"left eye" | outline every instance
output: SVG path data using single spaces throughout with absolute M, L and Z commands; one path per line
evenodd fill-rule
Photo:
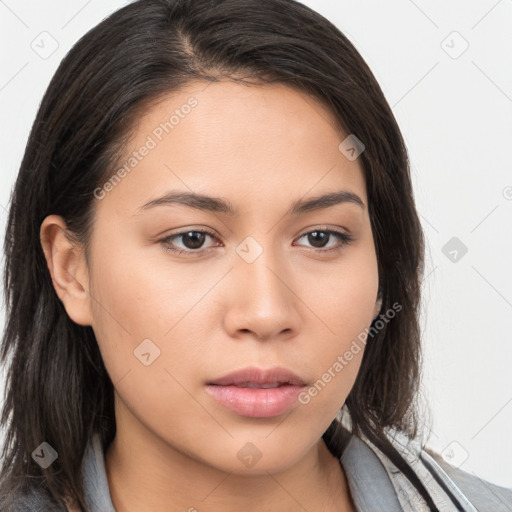
M 190 253 L 199 252 L 198 249 L 201 249 L 206 237 L 214 238 L 215 234 L 205 231 L 188 231 L 172 235 L 162 240 L 165 249 L 179 254 L 184 253 Z M 185 242 L 185 248 L 175 248 L 169 243 L 180 238 Z M 204 250 L 210 249 L 208 248 Z
M 165 249 L 178 254 L 184 254 L 191 255 L 210 250 L 214 247 L 202 248 L 207 237 L 215 238 L 215 234 L 209 231 L 193 230 L 172 235 L 161 240 Z M 297 240 L 307 237 L 308 242 L 312 244 L 312 249 L 317 252 L 322 252 L 324 253 L 335 250 L 339 250 L 343 247 L 351 243 L 353 239 L 352 236 L 340 231 L 323 229 L 318 229 L 303 234 Z M 334 235 L 338 240 L 339 244 L 332 247 L 325 248 L 328 242 Z M 174 240 L 182 240 L 183 247 L 176 247 Z
M 325 252 L 332 250 L 340 249 L 342 246 L 347 245 L 353 240 L 351 236 L 345 233 L 333 230 L 315 230 L 304 234 L 298 239 L 302 238 L 307 237 L 308 242 L 313 243 L 313 249 L 318 251 Z M 324 247 L 326 247 L 326 243 L 332 236 L 336 237 L 341 245 L 339 245 L 325 250 Z

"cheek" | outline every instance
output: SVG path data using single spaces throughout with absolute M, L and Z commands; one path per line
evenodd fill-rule
M 299 401 L 305 405 L 312 403 L 317 411 L 323 410 L 326 417 L 335 414 L 344 402 L 354 383 L 359 370 L 366 345 L 368 330 L 373 319 L 378 285 L 378 269 L 373 245 L 361 245 L 357 250 L 340 259 L 339 267 L 327 275 L 311 275 L 303 288 L 308 290 L 308 304 L 317 318 L 310 326 L 311 334 L 305 338 L 316 339 L 316 343 L 303 347 L 316 378 L 314 385 L 305 391 Z
M 114 233 L 101 233 L 98 228 L 98 240 L 109 240 L 109 244 L 99 243 L 95 244 L 91 266 L 91 290 L 94 321 L 94 331 L 107 368 L 114 383 L 135 367 L 141 363 L 134 352 L 145 340 L 151 340 L 158 349 L 165 319 L 159 313 L 167 299 L 155 285 L 158 275 L 141 259 L 141 255 L 132 249 L 121 236 L 116 237 Z M 153 349 L 153 358 L 158 350 Z M 169 288 L 169 296 L 173 292 Z
M 210 338 L 214 319 L 220 324 L 216 310 L 215 293 L 209 293 L 230 266 L 217 267 L 199 279 L 196 271 L 187 270 L 187 265 L 169 265 L 164 256 L 155 256 L 154 248 L 150 249 L 128 244 L 119 231 L 117 243 L 114 233 L 97 235 L 113 241 L 108 245 L 97 244 L 91 266 L 91 288 L 95 332 L 105 365 L 115 386 L 122 383 L 118 391 L 146 408 L 155 408 L 154 401 L 160 397 L 165 404 L 187 399 L 179 383 L 191 389 L 190 376 L 196 374 L 204 358 L 205 343 Z M 150 251 L 153 255 L 150 263 L 148 255 Z
M 347 250 L 340 258 L 338 263 L 321 272 L 313 270 L 304 273 L 308 280 L 302 282 L 303 289 L 307 291 L 306 299 L 312 311 L 316 313 L 321 325 L 322 330 L 332 342 L 340 347 L 370 325 L 373 319 L 378 287 L 378 267 L 373 243 L 365 241 L 352 249 Z
M 194 390 L 188 379 L 196 373 L 200 354 L 200 346 L 197 334 L 190 322 L 195 311 L 194 306 L 205 292 L 206 282 L 198 283 L 197 276 L 169 270 L 167 274 L 161 274 L 165 269 L 152 267 L 137 259 L 135 250 L 132 254 L 125 247 L 123 252 L 105 249 L 97 251 L 95 261 L 102 262 L 92 267 L 95 300 L 93 300 L 94 330 L 106 368 L 116 391 L 117 397 L 148 429 L 165 435 L 172 431 L 176 439 L 186 436 L 191 424 L 198 421 L 212 429 L 216 427 L 200 405 L 192 400 L 188 390 Z

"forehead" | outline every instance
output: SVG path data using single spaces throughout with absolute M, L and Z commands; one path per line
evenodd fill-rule
M 114 202 L 129 214 L 150 200 L 170 190 L 201 193 L 232 198 L 231 203 L 262 207 L 280 204 L 286 205 L 306 195 L 317 196 L 328 191 L 343 189 L 358 194 L 366 204 L 365 179 L 359 159 L 350 162 L 340 150 L 339 145 L 346 137 L 334 115 L 321 103 L 308 94 L 282 84 L 246 85 L 229 81 L 212 83 L 192 82 L 185 87 L 162 98 L 142 113 L 134 129 L 133 135 L 122 156 L 118 168 L 123 170 L 109 189 L 105 203 Z

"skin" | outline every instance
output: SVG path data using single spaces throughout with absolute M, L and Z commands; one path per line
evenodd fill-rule
M 115 389 L 117 434 L 105 457 L 111 497 L 117 512 L 150 511 L 315 511 L 354 510 L 345 475 L 339 461 L 328 450 L 321 437 L 345 401 L 359 370 L 363 349 L 306 406 L 297 402 L 284 414 L 270 418 L 246 418 L 226 409 L 205 391 L 206 382 L 247 366 L 266 368 L 283 365 L 312 385 L 328 370 L 379 312 L 377 263 L 368 210 L 365 182 L 360 160 L 349 161 L 337 148 L 345 136 L 326 107 L 310 96 L 283 85 L 248 86 L 226 81 L 210 84 L 194 82 L 151 107 L 139 121 L 124 157 L 141 147 L 159 124 L 193 96 L 199 104 L 116 186 L 95 204 L 95 219 L 87 264 L 83 247 L 73 245 L 65 235 L 66 224 L 61 217 L 50 215 L 41 225 L 41 240 L 56 291 L 73 322 L 92 326 Z M 178 204 L 141 209 L 144 204 L 172 190 L 222 197 L 239 209 L 238 216 L 202 211 Z M 293 202 L 344 189 L 360 196 L 365 208 L 348 202 L 294 216 L 286 213 Z M 337 229 L 355 238 L 345 246 L 332 234 L 322 249 L 340 247 L 340 251 L 315 252 L 323 246 L 306 234 L 316 230 Z M 148 366 L 143 365 L 133 352 L 147 338 L 160 349 L 160 355 Z M 206 228 L 214 231 L 197 250 L 185 237 L 163 242 L 167 236 Z M 250 235 L 264 252 L 249 264 L 235 249 Z M 256 446 L 262 458 L 252 467 L 246 467 L 236 455 L 249 442 Z M 164 250 L 168 245 L 198 253 L 189 257 Z

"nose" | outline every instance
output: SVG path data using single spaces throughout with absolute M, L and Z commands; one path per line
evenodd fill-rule
M 265 249 L 261 255 L 250 264 L 241 257 L 235 256 L 234 268 L 230 275 L 230 282 L 227 289 L 226 308 L 224 319 L 224 327 L 230 336 L 237 338 L 252 336 L 260 340 L 281 339 L 289 339 L 299 332 L 300 317 L 298 309 L 300 305 L 300 300 L 297 295 L 299 284 L 296 276 L 292 275 L 290 268 L 282 258 L 273 257 L 270 249 Z

